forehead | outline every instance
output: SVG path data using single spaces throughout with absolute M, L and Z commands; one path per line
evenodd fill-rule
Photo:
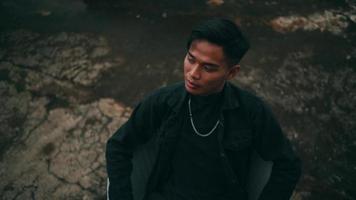
M 224 65 L 226 64 L 226 60 L 224 55 L 223 48 L 220 46 L 205 40 L 196 40 L 194 41 L 193 41 L 189 49 L 189 53 L 190 53 L 195 57 L 203 62 L 213 63 L 216 64 L 220 65 Z

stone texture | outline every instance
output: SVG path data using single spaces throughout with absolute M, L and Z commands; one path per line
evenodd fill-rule
M 85 86 L 91 86 L 100 78 L 102 73 L 110 68 L 114 65 L 119 65 L 108 57 L 111 50 L 105 39 L 101 37 L 97 38 L 89 35 L 63 32 L 57 34 L 39 37 L 39 34 L 23 30 L 18 30 L 14 32 L 8 32 L 2 35 L 0 41 L 4 41 L 4 45 L 9 46 L 5 58 L 2 59 L 18 67 L 38 72 L 46 76 L 49 76 L 56 79 L 67 80 L 75 84 L 79 84 Z
M 350 20 L 354 22 L 355 16 L 356 14 L 354 10 L 349 12 L 340 11 L 334 10 L 325 10 L 324 12 L 318 13 L 314 13 L 307 16 L 294 15 L 288 16 L 282 16 L 271 20 L 270 24 L 274 30 L 284 33 L 289 32 L 293 32 L 299 30 L 310 31 L 314 31 L 318 30 L 322 32 L 327 31 L 332 33 L 336 35 L 339 35 L 343 33 L 345 29 L 349 28 L 349 22 Z
M 251 70 L 245 70 L 235 81 L 239 84 L 254 91 L 272 105 L 273 109 L 279 117 L 284 130 L 297 149 L 303 161 L 303 175 L 295 195 L 295 199 L 322 199 L 326 198 L 337 199 L 353 199 L 353 187 L 351 183 L 356 181 L 355 177 L 350 175 L 355 173 L 356 163 L 354 159 L 356 135 L 356 114 L 352 111 L 356 106 L 356 71 L 351 68 L 340 67 L 331 71 L 326 70 L 320 65 L 315 65 L 311 63 L 314 54 L 311 50 L 301 52 L 291 52 L 281 61 L 281 65 L 275 70 L 268 72 L 260 68 L 250 66 Z M 328 197 L 320 195 L 328 191 Z M 270 79 L 274 81 L 261 81 Z
M 185 53 L 182 46 L 183 36 L 194 23 L 203 16 L 210 16 L 217 12 L 235 19 L 247 32 L 252 41 L 252 48 L 243 61 L 240 76 L 233 82 L 260 95 L 270 104 L 303 161 L 303 176 L 292 199 L 297 200 L 328 199 L 355 199 L 356 165 L 354 157 L 356 151 L 355 124 L 355 62 L 356 58 L 355 39 L 355 5 L 353 1 L 244 1 L 204 1 L 198 3 L 177 1 L 170 7 L 154 4 L 131 10 L 127 17 L 111 16 L 97 21 L 101 24 L 95 33 L 73 32 L 63 32 L 72 22 L 59 20 L 44 27 L 41 33 L 18 29 L 0 33 L 0 195 L 2 199 L 105 199 L 105 174 L 103 158 L 104 145 L 108 137 L 129 117 L 131 110 L 111 97 L 132 105 L 153 89 L 182 79 L 182 59 Z M 51 15 L 24 21 L 27 27 L 33 24 L 43 26 L 43 19 L 49 19 L 59 13 L 51 10 Z M 93 30 L 92 18 L 83 19 L 89 26 L 79 26 L 74 30 Z M 11 9 L 2 9 L 11 15 L 9 23 L 16 24 L 20 21 Z M 139 1 L 120 2 L 134 6 Z M 124 53 L 125 58 L 115 55 L 114 51 Z M 117 34 L 118 38 L 107 38 Z
M 30 103 L 28 114 L 31 120 L 25 120 L 25 124 L 23 132 L 27 133 L 17 138 L 17 142 L 8 149 L 4 155 L 0 163 L 0 175 L 2 178 L 0 185 L 2 199 L 27 199 L 33 196 L 37 199 L 93 199 L 101 197 L 105 194 L 105 188 L 106 178 L 104 154 L 106 140 L 122 123 L 126 121 L 130 109 L 127 109 L 117 104 L 111 99 L 104 99 L 88 104 L 81 105 L 71 108 L 57 108 L 49 111 L 45 108 L 48 101 L 42 97 L 40 98 L 34 98 Z M 32 110 L 34 105 L 37 110 Z
M 104 199 L 106 192 L 105 144 L 109 136 L 126 121 L 132 110 L 110 98 L 94 99 L 92 94 L 85 87 L 94 84 L 104 71 L 115 65 L 116 62 L 106 58 L 105 62 L 99 61 L 109 55 L 110 51 L 105 39 L 101 37 L 94 37 L 83 34 L 61 33 L 50 36 L 46 36 L 23 30 L 0 34 L 1 43 L 9 48 L 0 50 L 4 53 L 0 61 L 0 124 L 0 139 L 1 143 L 0 156 L 0 195 L 2 199 Z

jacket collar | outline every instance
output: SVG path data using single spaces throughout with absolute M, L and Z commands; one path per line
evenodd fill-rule
M 180 82 L 180 83 L 173 85 L 173 90 L 171 94 L 168 98 L 168 105 L 177 113 L 179 112 L 184 104 L 184 103 L 188 96 L 188 93 L 185 88 L 184 83 L 185 82 Z M 240 105 L 237 91 L 233 91 L 236 90 L 233 85 L 229 82 L 226 82 L 226 83 L 223 90 L 223 98 L 222 110 L 227 110 L 236 108 Z

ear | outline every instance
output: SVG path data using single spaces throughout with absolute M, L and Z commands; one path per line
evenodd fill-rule
M 235 65 L 231 67 L 230 68 L 228 73 L 227 80 L 231 80 L 232 79 L 237 75 L 240 70 L 240 65 L 236 64 L 238 65 Z

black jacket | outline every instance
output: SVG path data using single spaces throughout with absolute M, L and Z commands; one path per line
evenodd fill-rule
M 180 113 L 182 106 L 187 99 L 187 93 L 184 84 L 180 83 L 160 89 L 147 97 L 136 107 L 128 121 L 108 140 L 106 154 L 108 178 L 108 194 L 110 200 L 132 200 L 134 195 L 136 200 L 154 190 L 163 178 L 168 176 L 169 164 L 182 124 Z M 227 180 L 236 192 L 236 199 L 247 199 L 247 178 L 252 151 L 256 151 L 265 161 L 273 161 L 272 173 L 260 196 L 259 200 L 285 200 L 289 199 L 300 176 L 301 171 L 300 162 L 294 153 L 289 142 L 284 135 L 276 119 L 264 102 L 255 96 L 227 82 L 224 89 L 222 109 L 220 115 L 220 123 L 217 130 L 221 158 L 226 174 Z M 132 160 L 146 160 L 138 166 L 132 166 Z M 139 183 L 133 183 L 134 185 L 141 184 L 141 189 L 132 188 L 132 180 Z M 135 152 L 144 152 L 145 155 L 136 156 Z M 132 171 L 139 171 L 132 178 Z

